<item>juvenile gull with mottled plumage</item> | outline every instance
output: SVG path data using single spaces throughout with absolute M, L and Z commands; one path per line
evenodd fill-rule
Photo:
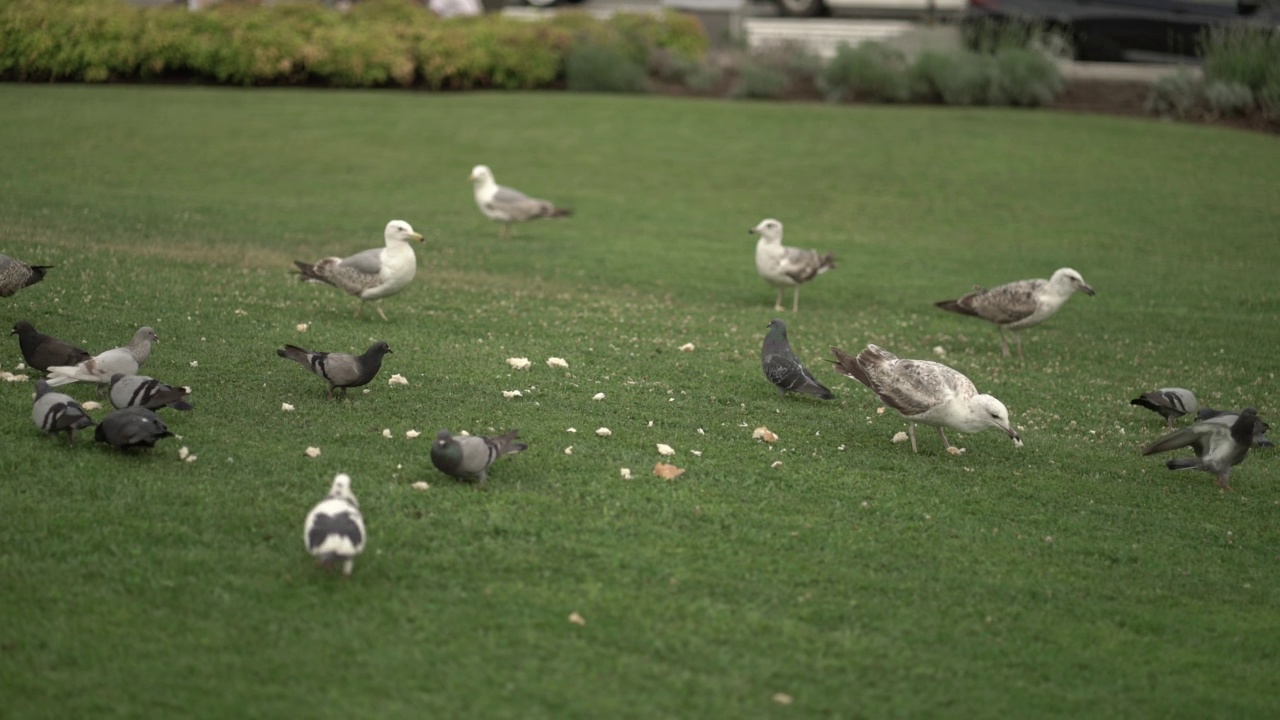
M 978 286 L 971 292 L 955 300 L 938 301 L 935 306 L 955 313 L 979 317 L 996 325 L 1000 334 L 1002 353 L 1007 358 L 1010 353 L 1004 330 L 1012 330 L 1020 360 L 1023 356 L 1018 330 L 1036 325 L 1051 317 L 1078 290 L 1091 296 L 1095 295 L 1094 289 L 1086 283 L 1078 272 L 1070 268 L 1059 268 L 1048 280 L 1038 279 L 1023 280 L 988 289 Z
M 854 357 L 835 347 L 831 347 L 837 372 L 857 380 L 874 391 L 886 405 L 896 410 L 911 423 L 909 431 L 913 452 L 917 451 L 914 427 L 917 423 L 936 426 L 945 447 L 952 447 L 944 432 L 944 427 L 967 433 L 977 433 L 990 428 L 999 429 L 1013 439 L 1017 447 L 1022 447 L 1022 441 L 1010 423 L 1006 406 L 991 395 L 978 393 L 974 384 L 963 374 L 945 365 L 931 361 L 903 359 L 870 343 L 858 356 Z
M 293 261 L 301 273 L 301 281 L 330 284 L 361 300 L 355 317 L 360 315 L 365 302 L 376 301 L 375 308 L 384 321 L 388 320 L 380 305 L 381 299 L 398 293 L 411 282 L 416 273 L 417 261 L 410 240 L 421 242 L 425 239 L 403 220 L 391 220 L 384 230 L 385 247 L 370 249 L 345 258 L 328 257 L 313 263 Z
M 808 250 L 782 245 L 783 224 L 775 219 L 765 219 L 748 232 L 760 236 L 756 248 L 755 259 L 758 272 L 763 279 L 777 289 L 775 311 L 784 311 L 782 304 L 783 290 L 787 287 L 793 288 L 793 312 L 798 312 L 798 300 L 799 286 L 836 267 L 834 254 L 820 254 L 815 250 Z
M 0 253 L 0 297 L 8 297 L 20 290 L 43 280 L 46 271 L 54 266 L 34 266 L 22 261 Z

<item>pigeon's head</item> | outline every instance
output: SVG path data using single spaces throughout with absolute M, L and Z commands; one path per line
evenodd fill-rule
M 476 165 L 473 169 L 469 177 L 469 181 L 480 184 L 484 184 L 494 182 L 494 177 L 490 169 L 484 165 Z
M 380 357 L 393 352 L 385 341 L 376 341 L 365 353 L 372 356 Z
M 438 432 L 437 438 L 434 444 L 436 447 L 443 448 L 447 446 L 452 442 L 453 438 L 452 434 L 447 429 L 443 429 Z
M 783 229 L 782 223 L 775 219 L 769 218 L 762 221 L 749 231 L 749 233 L 758 235 L 764 240 L 770 242 L 776 242 L 780 243 L 782 239 Z
M 356 505 L 356 500 L 351 488 L 351 479 L 346 473 L 340 473 L 335 476 L 329 492 L 329 497 L 333 497 L 342 498 Z
M 131 344 L 138 345 L 145 343 L 151 343 L 158 342 L 158 338 L 153 328 L 145 325 L 137 330 Z
M 412 227 L 408 222 L 401 220 L 392 220 L 387 225 L 384 232 L 384 237 L 387 244 L 390 245 L 394 242 L 403 242 L 407 243 L 411 240 L 424 241 L 424 237 L 419 233 L 415 232 Z
M 1021 448 L 1022 444 L 1020 437 L 1010 422 L 1006 406 L 992 395 L 980 394 L 973 397 L 970 402 L 971 411 L 975 414 L 979 430 L 991 427 L 1001 430 L 1014 440 L 1016 446 Z
M 1055 272 L 1051 278 L 1051 283 L 1055 285 L 1063 286 L 1072 292 L 1077 291 L 1081 291 L 1091 296 L 1095 295 L 1094 289 L 1086 283 L 1080 273 L 1070 268 L 1060 268 Z
M 10 335 L 16 334 L 21 337 L 25 337 L 36 332 L 34 327 L 26 320 L 16 322 L 13 326 Z
M 775 318 L 768 325 L 769 335 L 774 336 L 781 335 L 784 339 L 786 336 L 786 327 L 783 320 Z

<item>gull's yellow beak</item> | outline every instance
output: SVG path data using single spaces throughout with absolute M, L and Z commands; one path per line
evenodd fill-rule
M 424 242 L 424 236 L 420 233 L 414 232 L 410 234 L 412 238 L 420 242 Z

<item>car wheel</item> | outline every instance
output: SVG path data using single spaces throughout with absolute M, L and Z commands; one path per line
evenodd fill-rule
M 826 14 L 827 9 L 822 0 L 776 0 L 781 15 L 792 17 L 812 17 Z

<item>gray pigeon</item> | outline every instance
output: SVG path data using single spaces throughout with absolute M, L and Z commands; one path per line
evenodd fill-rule
M 1164 436 L 1143 450 L 1143 456 L 1175 450 L 1184 447 L 1191 447 L 1195 453 L 1194 457 L 1172 459 L 1166 462 L 1166 467 L 1171 470 L 1194 469 L 1213 474 L 1221 488 L 1230 490 L 1229 477 L 1232 467 L 1244 461 L 1253 442 L 1257 414 L 1255 408 L 1246 408 L 1237 415 L 1226 414 L 1199 421 L 1190 426 Z
M 32 413 L 33 422 L 43 431 L 50 434 L 66 431 L 69 444 L 73 441 L 75 430 L 88 428 L 94 424 L 79 403 L 69 396 L 62 393 L 52 392 L 47 382 L 43 379 L 36 382 L 36 393 Z
M 144 326 L 138 329 L 127 346 L 111 349 L 73 366 L 52 366 L 48 367 L 50 387 L 55 387 L 80 381 L 107 384 L 115 373 L 134 375 L 149 357 L 153 343 L 159 341 L 153 328 Z
M 279 356 L 299 363 L 329 382 L 328 398 L 333 400 L 335 388 L 343 388 L 345 397 L 346 388 L 363 386 L 373 380 L 380 370 L 384 355 L 392 352 L 386 342 L 379 341 L 371 345 L 365 353 L 359 356 L 335 352 L 315 352 L 292 345 L 287 345 L 282 349 L 276 351 Z
M 189 389 L 182 387 L 173 387 L 147 376 L 116 374 L 112 375 L 110 383 L 109 397 L 113 407 L 120 408 L 139 406 L 154 410 L 166 407 L 184 411 L 193 409 L 192 405 L 181 399 L 190 393 Z
M 360 315 L 366 301 L 376 301 L 375 308 L 384 321 L 388 320 L 381 308 L 381 299 L 398 293 L 411 282 L 416 273 L 417 260 L 410 239 L 423 243 L 424 238 L 405 221 L 393 220 L 386 225 L 384 232 L 385 247 L 366 250 L 346 258 L 328 257 L 313 263 L 294 261 L 301 274 L 301 281 L 330 284 L 361 300 L 357 307 L 356 318 Z
M 520 191 L 497 184 L 492 172 L 487 166 L 479 165 L 474 167 L 469 179 L 473 184 L 473 191 L 475 202 L 484 215 L 492 220 L 502 223 L 499 236 L 505 238 L 510 230 L 510 224 L 546 217 L 551 218 L 569 217 L 573 213 L 572 209 L 558 207 L 549 201 L 530 197 Z
M 1267 438 L 1266 434 L 1270 429 L 1270 425 L 1258 417 L 1254 422 L 1252 448 L 1274 448 L 1274 443 Z M 1205 420 L 1217 417 L 1228 416 L 1235 417 L 1240 414 L 1235 411 L 1223 411 L 1210 408 L 1201 408 L 1196 414 L 1196 420 Z
M 1050 279 L 1034 279 L 1017 281 L 989 289 L 978 286 L 971 292 L 957 299 L 936 302 L 935 306 L 948 311 L 980 318 L 997 325 L 1000 336 L 1003 357 L 1009 357 L 1010 353 L 1004 332 L 1006 328 L 1012 331 L 1017 347 L 1019 358 L 1023 359 L 1019 330 L 1039 324 L 1055 314 L 1076 291 L 1081 291 L 1091 296 L 1095 295 L 1094 289 L 1086 283 L 1078 272 L 1070 268 L 1060 268 L 1054 272 Z
M 33 266 L 4 254 L 0 254 L 0 297 L 10 297 L 20 290 L 43 280 L 46 271 L 54 266 Z
M 58 338 L 40 333 L 28 321 L 20 321 L 14 324 L 11 335 L 18 335 L 20 350 L 27 365 L 41 371 L 47 371 L 50 366 L 74 366 L 93 357 L 86 351 Z
M 833 399 L 833 395 L 828 389 L 817 381 L 801 363 L 788 342 L 785 323 L 779 319 L 774 319 L 768 325 L 769 330 L 764 339 L 761 356 L 762 367 L 766 378 L 778 388 L 780 395 L 785 396 L 787 391 L 795 392 L 823 399 Z
M 304 542 L 310 554 L 322 565 L 329 566 L 338 560 L 342 562 L 344 576 L 350 577 L 354 563 L 354 557 L 363 551 L 367 536 L 357 499 L 351 489 L 351 477 L 341 473 L 335 477 L 328 495 L 309 512 L 304 523 Z
M 1170 429 L 1174 428 L 1174 420 L 1184 415 L 1196 412 L 1199 406 L 1195 395 L 1189 390 L 1181 388 L 1162 388 L 1144 394 L 1130 401 L 1131 405 L 1143 407 L 1158 413 L 1166 419 L 1166 427 Z
M 152 448 L 161 439 L 173 436 L 165 424 L 152 410 L 142 407 L 130 407 L 112 411 L 102 419 L 95 432 L 95 441 L 106 443 L 117 449 L 128 451 L 138 448 Z
M 517 442 L 518 429 L 497 437 L 469 436 L 454 437 L 448 430 L 441 430 L 431 450 L 431 461 L 438 470 L 457 479 L 476 482 L 483 485 L 487 478 L 487 471 L 491 464 L 501 457 L 527 450 L 527 444 Z

